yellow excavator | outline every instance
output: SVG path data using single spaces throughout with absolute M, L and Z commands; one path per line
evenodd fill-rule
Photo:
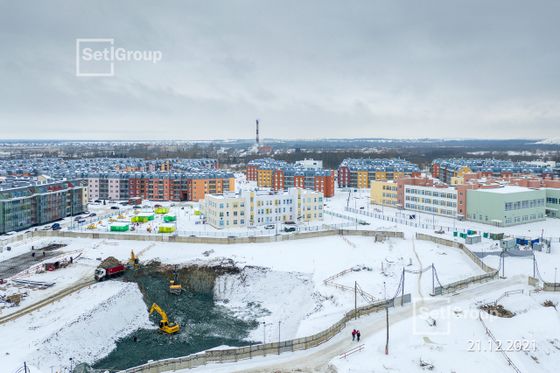
M 159 329 L 164 332 L 168 334 L 172 334 L 176 333 L 180 331 L 180 327 L 178 323 L 168 321 L 167 314 L 155 303 L 154 302 L 150 309 L 149 314 L 150 316 L 154 311 L 156 312 L 160 315 L 161 319 L 159 323 Z
M 173 273 L 173 278 L 174 279 L 170 280 L 169 287 L 169 291 L 171 294 L 180 295 L 180 294 L 182 290 L 182 286 L 179 281 L 178 276 L 177 269 L 176 267 Z
M 138 269 L 139 267 L 139 260 L 138 256 L 136 256 L 133 250 L 131 250 L 131 254 L 128 263 L 129 267 L 133 269 Z

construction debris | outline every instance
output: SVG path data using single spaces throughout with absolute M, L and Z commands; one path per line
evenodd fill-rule
M 434 369 L 434 365 L 432 363 L 425 361 L 421 359 L 420 358 L 419 365 L 420 367 L 425 370 L 432 370 Z
M 119 260 L 112 256 L 105 258 L 100 264 L 99 267 L 106 268 L 114 267 L 120 265 L 121 263 Z
M 486 304 L 488 305 L 483 305 L 479 308 L 491 315 L 504 318 L 512 318 L 515 314 L 506 309 L 500 304 Z
M 33 281 L 31 280 L 13 279 L 12 281 L 14 284 L 23 286 L 28 288 L 39 289 L 45 289 L 50 287 L 54 285 L 56 283 L 52 282 Z
M 27 296 L 27 293 L 15 293 L 8 295 L 0 296 L 0 301 L 7 303 L 14 307 L 15 306 L 19 306 L 20 303 L 22 299 L 23 298 Z

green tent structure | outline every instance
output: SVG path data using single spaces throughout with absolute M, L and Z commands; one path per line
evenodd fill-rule
M 176 221 L 176 217 L 177 216 L 173 215 L 168 214 L 163 217 L 163 220 L 166 222 L 172 222 Z
M 115 222 L 110 225 L 110 231 L 113 232 L 124 232 L 129 231 L 129 224 L 127 223 L 119 222 Z

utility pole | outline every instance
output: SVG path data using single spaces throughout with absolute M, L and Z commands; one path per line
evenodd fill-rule
M 534 252 L 533 253 L 533 278 L 536 278 L 536 258 Z
M 554 283 L 554 290 L 556 293 L 557 281 L 557 267 L 555 267 Z
M 388 355 L 389 351 L 389 315 L 387 303 L 385 307 L 386 313 L 386 340 L 385 351 L 385 355 Z
M 355 305 L 354 313 L 355 321 L 357 318 L 357 281 L 355 281 L 354 291 Z
M 280 353 L 280 347 L 281 333 L 280 335 L 281 331 L 281 321 L 279 321 L 278 324 L 278 356 Z
M 405 269 L 403 266 L 402 275 L 402 285 L 401 302 L 401 306 L 405 305 L 404 304 L 404 300 L 405 286 Z
M 435 271 L 434 265 L 432 262 L 432 295 L 436 296 L 435 295 L 435 274 L 434 269 Z
M 263 344 L 267 343 L 266 342 L 266 324 L 264 320 L 263 322 Z
M 503 251 L 501 256 L 502 258 L 502 278 L 505 278 L 505 256 Z

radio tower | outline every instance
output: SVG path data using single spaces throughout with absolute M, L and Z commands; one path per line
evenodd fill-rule
M 256 143 L 258 147 L 259 144 L 259 121 L 257 118 L 256 123 Z

